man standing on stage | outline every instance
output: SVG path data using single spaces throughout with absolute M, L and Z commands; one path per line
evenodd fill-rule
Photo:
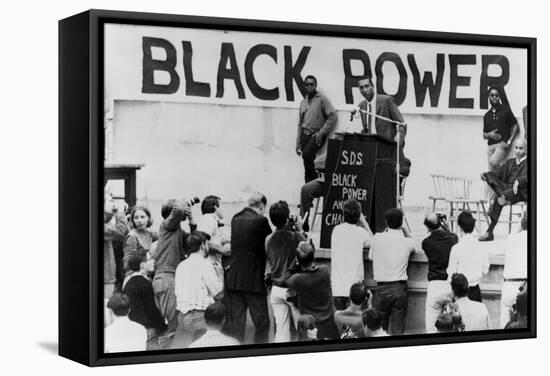
M 520 139 L 515 146 L 515 154 L 516 158 L 509 159 L 501 166 L 494 171 L 490 171 L 482 174 L 480 178 L 486 182 L 496 195 L 491 206 L 488 214 L 491 220 L 491 222 L 486 233 L 479 238 L 480 241 L 492 241 L 494 238 L 493 232 L 498 222 L 503 206 L 510 204 L 514 204 L 523 201 L 527 201 L 527 143 L 525 139 Z
M 336 111 L 328 99 L 317 91 L 317 80 L 314 76 L 308 75 L 305 79 L 305 87 L 307 94 L 300 104 L 298 131 L 297 129 L 296 153 L 302 156 L 305 170 L 305 181 L 306 183 L 317 178 L 314 162 L 316 154 L 326 141 L 328 136 L 334 129 L 336 125 L 337 119 Z
M 403 154 L 403 149 L 407 128 L 404 119 L 397 106 L 392 96 L 381 94 L 377 94 L 371 77 L 367 77 L 358 81 L 360 92 L 365 99 L 358 104 L 361 111 L 361 119 L 363 127 L 363 133 L 372 134 L 376 134 L 389 141 L 397 141 L 397 133 L 399 133 L 400 147 L 400 174 L 408 177 L 411 163 Z M 401 123 L 399 125 L 375 116 L 376 115 Z
M 508 150 L 519 132 L 519 127 L 516 119 L 509 108 L 501 103 L 501 97 L 500 90 L 494 86 L 489 89 L 489 100 L 491 107 L 484 116 L 483 138 L 488 142 L 488 159 L 489 171 L 494 171 L 503 164 L 508 154 Z

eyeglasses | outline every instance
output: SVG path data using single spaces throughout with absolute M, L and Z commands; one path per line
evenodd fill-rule
M 315 83 L 305 83 L 305 86 L 308 87 L 314 87 L 315 85 Z
M 498 94 L 491 94 L 488 96 L 493 97 L 500 97 L 500 95 Z

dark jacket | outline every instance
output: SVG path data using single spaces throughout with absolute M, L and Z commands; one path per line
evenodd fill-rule
M 129 319 L 142 325 L 147 329 L 154 328 L 161 332 L 163 332 L 166 328 L 164 318 L 155 303 L 155 299 L 152 284 L 146 277 L 139 275 L 130 277 L 123 289 L 123 293 L 129 297 L 130 301 L 130 306 Z
M 518 190 L 518 195 L 524 199 L 527 199 L 528 192 L 527 179 L 527 158 L 518 165 L 516 163 L 516 159 L 512 158 L 505 161 L 503 165 L 494 171 L 485 173 L 485 176 L 489 185 L 498 187 L 497 194 L 504 194 L 509 199 L 514 196 L 512 189 L 514 183 L 517 179 L 519 183 Z
M 267 219 L 257 213 L 251 208 L 247 207 L 233 217 L 231 223 L 231 254 L 226 272 L 225 289 L 266 294 L 264 282 L 264 277 L 266 261 L 265 248 L 265 238 L 271 233 L 271 229 Z
M 398 108 L 392 96 L 381 94 L 376 94 L 376 114 L 399 122 L 404 122 L 403 117 Z M 376 129 L 376 133 L 380 136 L 388 140 L 393 142 L 396 135 L 396 128 L 394 124 L 376 117 L 375 123 Z M 366 100 L 360 102 L 359 107 L 364 110 L 367 110 L 367 103 Z M 366 126 L 366 114 L 361 113 L 361 118 L 364 129 Z M 406 126 L 400 126 L 403 132 L 403 139 L 406 132 Z
M 441 230 L 432 231 L 428 237 L 422 241 L 422 247 L 428 259 L 428 276 L 427 274 L 428 281 L 437 280 L 447 280 L 448 276 L 447 271 L 451 249 L 454 245 L 458 243 L 458 239 L 457 235 L 446 230 L 440 229 Z

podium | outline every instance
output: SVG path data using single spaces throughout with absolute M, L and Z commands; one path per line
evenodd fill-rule
M 396 161 L 396 143 L 376 135 L 337 133 L 334 138 L 328 140 L 327 156 L 325 174 L 324 199 L 322 218 L 320 246 L 324 248 L 330 248 L 332 229 L 337 225 L 343 222 L 343 203 L 352 197 L 361 203 L 362 210 L 373 232 L 381 231 L 386 227 L 384 214 L 388 209 L 396 207 Z

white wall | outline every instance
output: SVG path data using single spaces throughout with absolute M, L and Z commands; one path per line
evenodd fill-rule
M 296 109 L 161 102 L 129 101 L 115 101 L 113 122 L 112 163 L 142 163 L 146 165 L 138 174 L 138 196 L 154 201 L 183 196 L 217 194 L 225 201 L 241 201 L 251 190 L 259 190 L 265 193 L 270 201 L 282 199 L 298 204 L 300 187 L 303 183 L 303 164 L 294 151 L 298 116 Z M 406 206 L 427 206 L 432 185 L 430 174 L 443 174 L 477 179 L 487 166 L 486 145 L 482 138 L 482 118 L 477 116 L 424 115 L 404 114 L 408 125 L 405 153 L 412 162 L 411 174 L 406 184 Z M 338 129 L 344 129 L 350 125 L 348 112 L 339 111 Z

